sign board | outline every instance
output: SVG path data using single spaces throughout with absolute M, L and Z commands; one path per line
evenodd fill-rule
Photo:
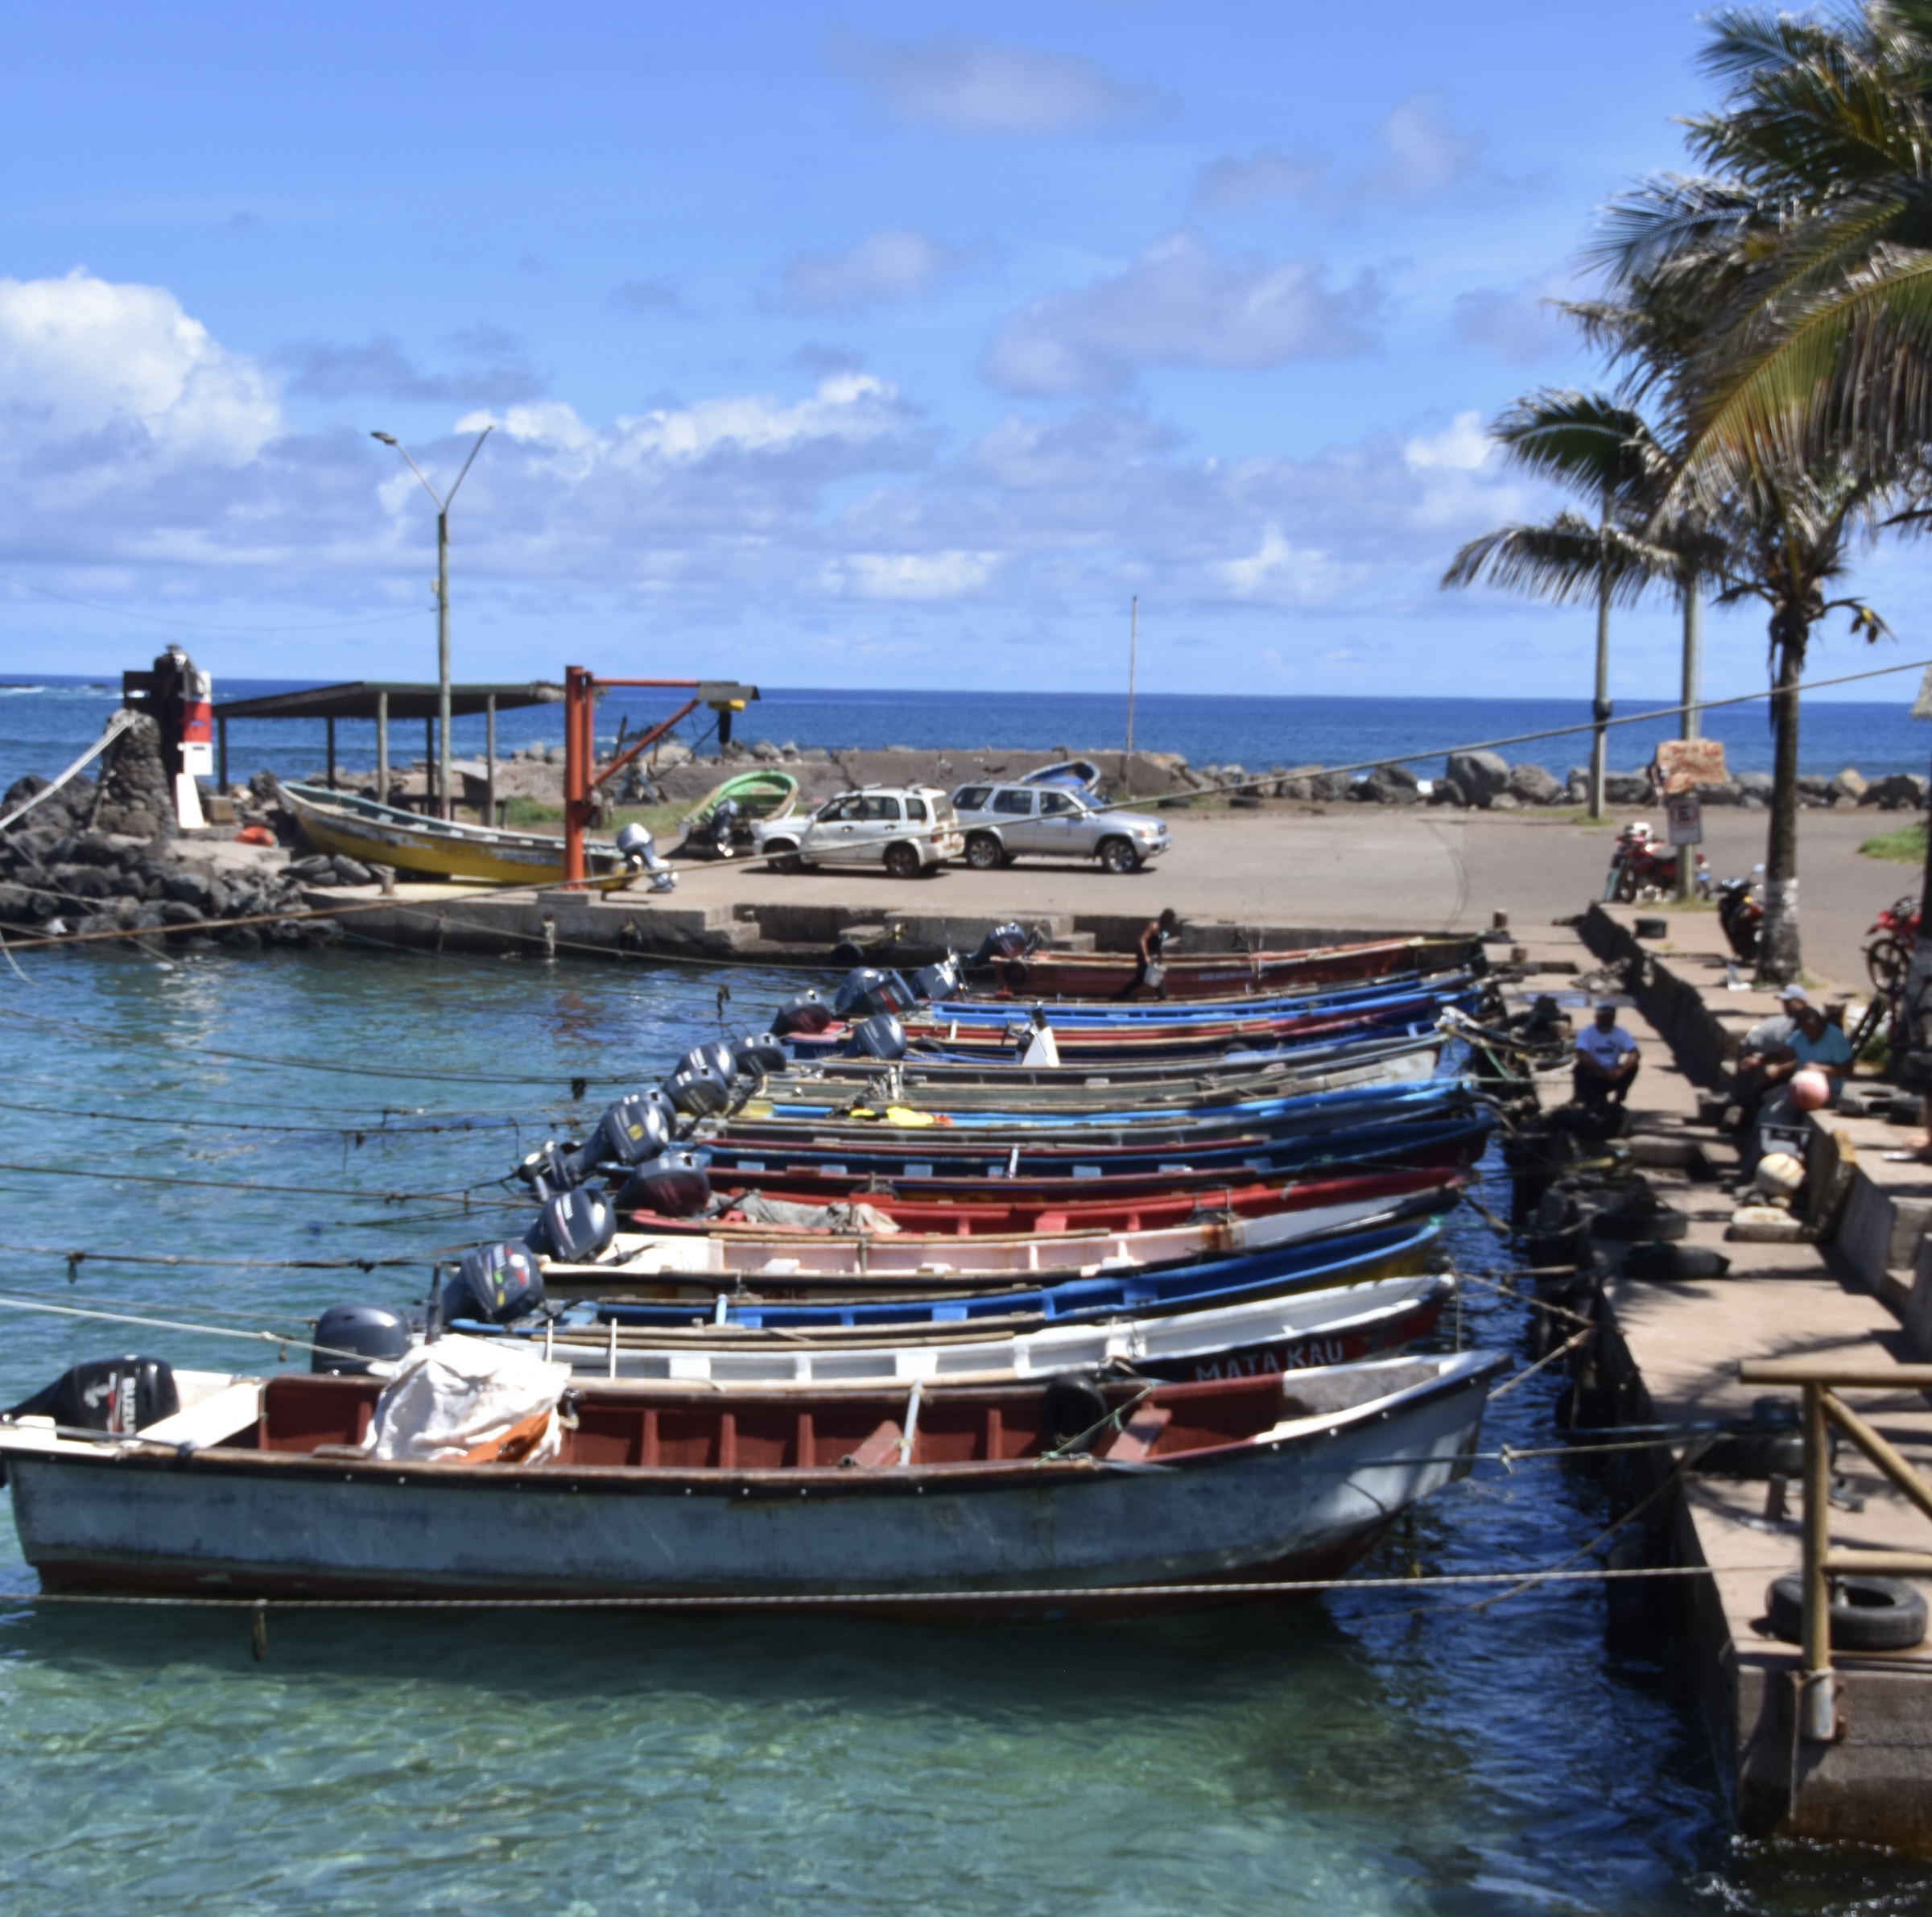
M 1701 801 L 1695 792 L 1686 792 L 1671 797 L 1666 801 L 1670 842 L 1674 846 L 1696 845 L 1702 842 Z
M 1724 783 L 1728 776 L 1722 742 L 1707 738 L 1660 742 L 1656 750 L 1655 763 L 1664 776 L 1664 792 L 1666 799 L 1693 791 L 1699 785 Z

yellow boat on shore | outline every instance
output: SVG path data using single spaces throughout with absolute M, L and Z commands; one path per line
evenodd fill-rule
M 327 788 L 283 782 L 280 788 L 307 841 L 319 852 L 423 875 L 508 885 L 543 885 L 563 882 L 564 846 L 561 837 L 438 820 Z M 609 883 L 629 876 L 613 845 L 586 840 L 586 868 L 593 882 Z

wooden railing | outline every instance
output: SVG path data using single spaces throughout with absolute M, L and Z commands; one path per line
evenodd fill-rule
M 1830 1459 L 1827 1427 L 1835 1424 L 1922 1513 L 1932 1518 L 1932 1484 L 1838 1394 L 1845 1390 L 1932 1390 L 1932 1365 L 1860 1365 L 1805 1359 L 1748 1361 L 1739 1366 L 1741 1383 L 1802 1387 L 1804 1449 L 1801 1736 L 1810 1741 L 1831 1742 L 1838 1734 L 1835 1682 L 1831 1660 L 1830 1581 L 1835 1576 L 1851 1575 L 1932 1576 L 1932 1552 L 1832 1550 L 1830 1540 Z

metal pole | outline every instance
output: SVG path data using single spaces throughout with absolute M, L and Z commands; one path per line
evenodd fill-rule
M 493 692 L 485 695 L 485 717 L 486 720 L 485 805 L 482 824 L 493 827 L 496 823 L 496 769 L 497 751 L 496 707 Z
M 217 783 L 222 795 L 225 797 L 229 791 L 228 764 L 228 742 L 225 717 L 217 713 Z
M 438 556 L 438 661 L 440 746 L 437 775 L 440 816 L 447 820 L 453 816 L 452 798 L 451 727 L 452 711 L 448 582 L 448 529 L 447 510 L 439 510 L 437 523 Z
M 388 723 L 389 700 L 386 691 L 378 692 L 376 713 L 377 739 L 377 782 L 378 802 L 387 805 L 390 799 L 389 739 Z
M 1133 750 L 1135 683 L 1137 657 L 1137 595 L 1134 595 L 1130 603 L 1130 644 L 1125 753 L 1123 778 L 1126 778 L 1125 761 L 1132 759 Z
M 325 759 L 326 764 L 325 783 L 328 789 L 332 792 L 336 789 L 336 721 L 333 716 L 325 717 Z
M 1697 705 L 1701 676 L 1702 599 L 1699 585 L 1694 580 L 1685 587 L 1682 607 L 1682 647 L 1680 735 L 1686 742 L 1699 737 L 1700 720 Z M 1678 847 L 1677 895 L 1680 902 L 1689 902 L 1695 894 L 1695 847 Z
M 1803 1671 L 1800 1707 L 1800 1734 L 1807 1741 L 1831 1741 L 1835 1735 L 1835 1683 L 1831 1659 L 1829 1585 L 1823 1564 L 1829 1548 L 1829 1465 L 1823 1385 L 1808 1381 L 1803 1386 L 1804 1469 L 1802 1647 Z
M 435 785 L 436 758 L 435 716 L 425 717 L 425 790 L 423 814 L 426 817 L 436 816 L 436 800 Z
M 1603 817 L 1607 766 L 1607 733 L 1604 725 L 1612 714 L 1608 696 L 1608 662 L 1611 584 L 1608 543 L 1611 506 L 1611 489 L 1605 487 L 1600 534 L 1604 543 L 1600 548 L 1595 697 L 1592 716 L 1595 722 L 1589 785 L 1589 814 L 1594 820 Z
M 566 885 L 581 881 L 585 875 L 583 833 L 587 811 L 590 769 L 585 749 L 586 718 L 592 703 L 592 676 L 582 667 L 566 667 L 564 725 L 564 877 Z

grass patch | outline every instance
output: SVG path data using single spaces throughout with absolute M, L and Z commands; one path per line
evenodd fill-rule
M 613 833 L 627 824 L 639 823 L 654 835 L 662 835 L 675 827 L 691 808 L 691 801 L 663 804 L 617 808 L 607 816 L 606 830 Z M 529 829 L 561 824 L 564 816 L 564 808 L 522 796 L 509 798 L 505 805 L 505 824 L 510 827 Z
M 1904 865 L 1922 866 L 1926 858 L 1927 826 L 1922 821 L 1864 841 L 1857 847 L 1860 855 Z

